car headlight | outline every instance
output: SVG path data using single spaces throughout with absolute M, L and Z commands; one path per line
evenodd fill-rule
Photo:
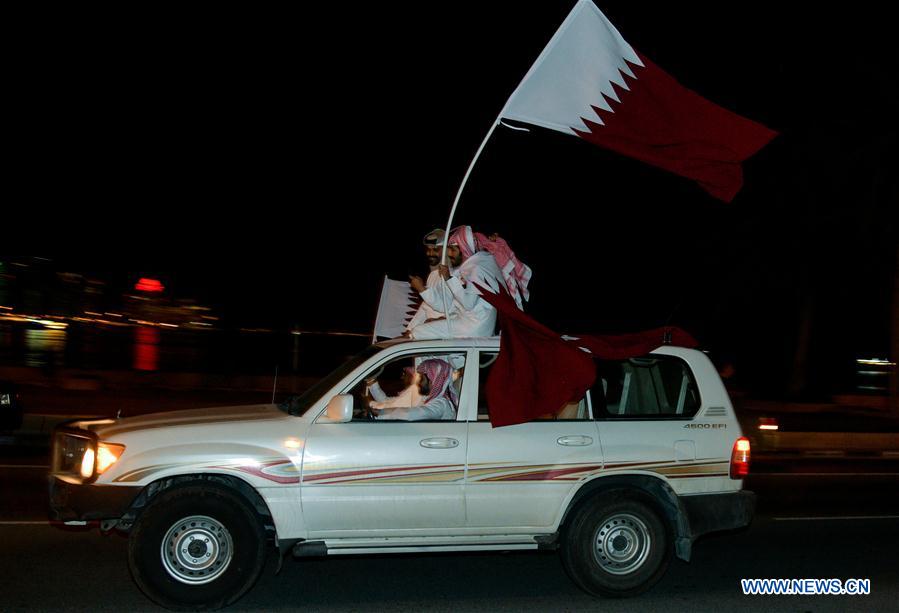
M 10 406 L 11 404 L 11 394 L 7 393 L 4 393 L 0 394 L 0 405 L 5 406 Z
M 125 445 L 99 442 L 97 451 L 96 470 L 97 474 L 102 474 L 119 459 L 125 450 Z
M 58 478 L 71 483 L 81 483 L 90 482 L 110 468 L 121 456 L 125 450 L 125 445 L 102 442 L 98 441 L 95 434 L 89 431 L 78 429 L 63 428 L 55 432 L 52 456 L 52 474 Z
M 95 451 L 91 448 L 87 448 L 84 452 L 81 463 L 80 472 L 82 478 L 89 479 L 93 476 L 95 467 Z
M 116 462 L 125 450 L 125 446 L 121 445 L 101 442 L 97 444 L 96 453 L 92 447 L 88 447 L 85 451 L 82 459 L 80 471 L 82 478 L 89 479 L 95 476 L 103 473 Z

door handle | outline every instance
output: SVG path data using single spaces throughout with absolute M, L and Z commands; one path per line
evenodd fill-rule
M 434 438 L 428 438 L 420 440 L 420 446 L 430 449 L 444 449 L 459 447 L 459 442 L 457 439 L 445 437 L 436 437 Z
M 590 436 L 576 435 L 571 435 L 567 436 L 564 436 L 557 439 L 557 444 L 565 446 L 585 446 L 592 445 L 593 440 Z

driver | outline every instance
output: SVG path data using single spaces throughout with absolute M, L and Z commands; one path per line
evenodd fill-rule
M 421 405 L 424 399 L 418 387 L 418 383 L 421 376 L 412 365 L 404 368 L 402 377 L 403 389 L 398 395 L 390 397 L 383 391 L 375 376 L 365 380 L 367 391 L 372 398 L 371 407 L 376 409 L 397 408 L 406 408 Z
M 405 408 L 379 408 L 375 402 L 371 407 L 375 419 L 384 420 L 404 420 L 408 421 L 427 420 L 455 420 L 458 403 L 458 396 L 452 383 L 453 379 L 453 368 L 447 361 L 434 358 L 422 361 L 414 370 L 419 376 L 417 385 L 419 393 L 424 397 L 422 405 Z

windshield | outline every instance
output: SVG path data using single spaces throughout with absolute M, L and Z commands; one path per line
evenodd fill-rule
M 343 364 L 298 396 L 292 396 L 279 405 L 280 409 L 292 415 L 302 415 L 326 392 L 366 360 L 380 351 L 381 347 L 372 345 Z

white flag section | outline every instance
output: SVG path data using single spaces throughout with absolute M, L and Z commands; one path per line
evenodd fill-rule
M 373 333 L 373 343 L 378 337 L 395 338 L 401 336 L 405 331 L 407 325 L 414 315 L 421 301 L 408 282 L 393 280 L 385 276 Z
M 625 60 L 639 66 L 644 66 L 634 50 L 591 0 L 579 0 L 507 102 L 499 116 L 575 135 L 573 128 L 583 131 L 590 131 L 581 118 L 586 118 L 595 123 L 603 123 L 591 106 L 612 111 L 604 96 L 620 102 L 612 83 L 628 91 L 622 72 L 633 78 L 633 73 Z

